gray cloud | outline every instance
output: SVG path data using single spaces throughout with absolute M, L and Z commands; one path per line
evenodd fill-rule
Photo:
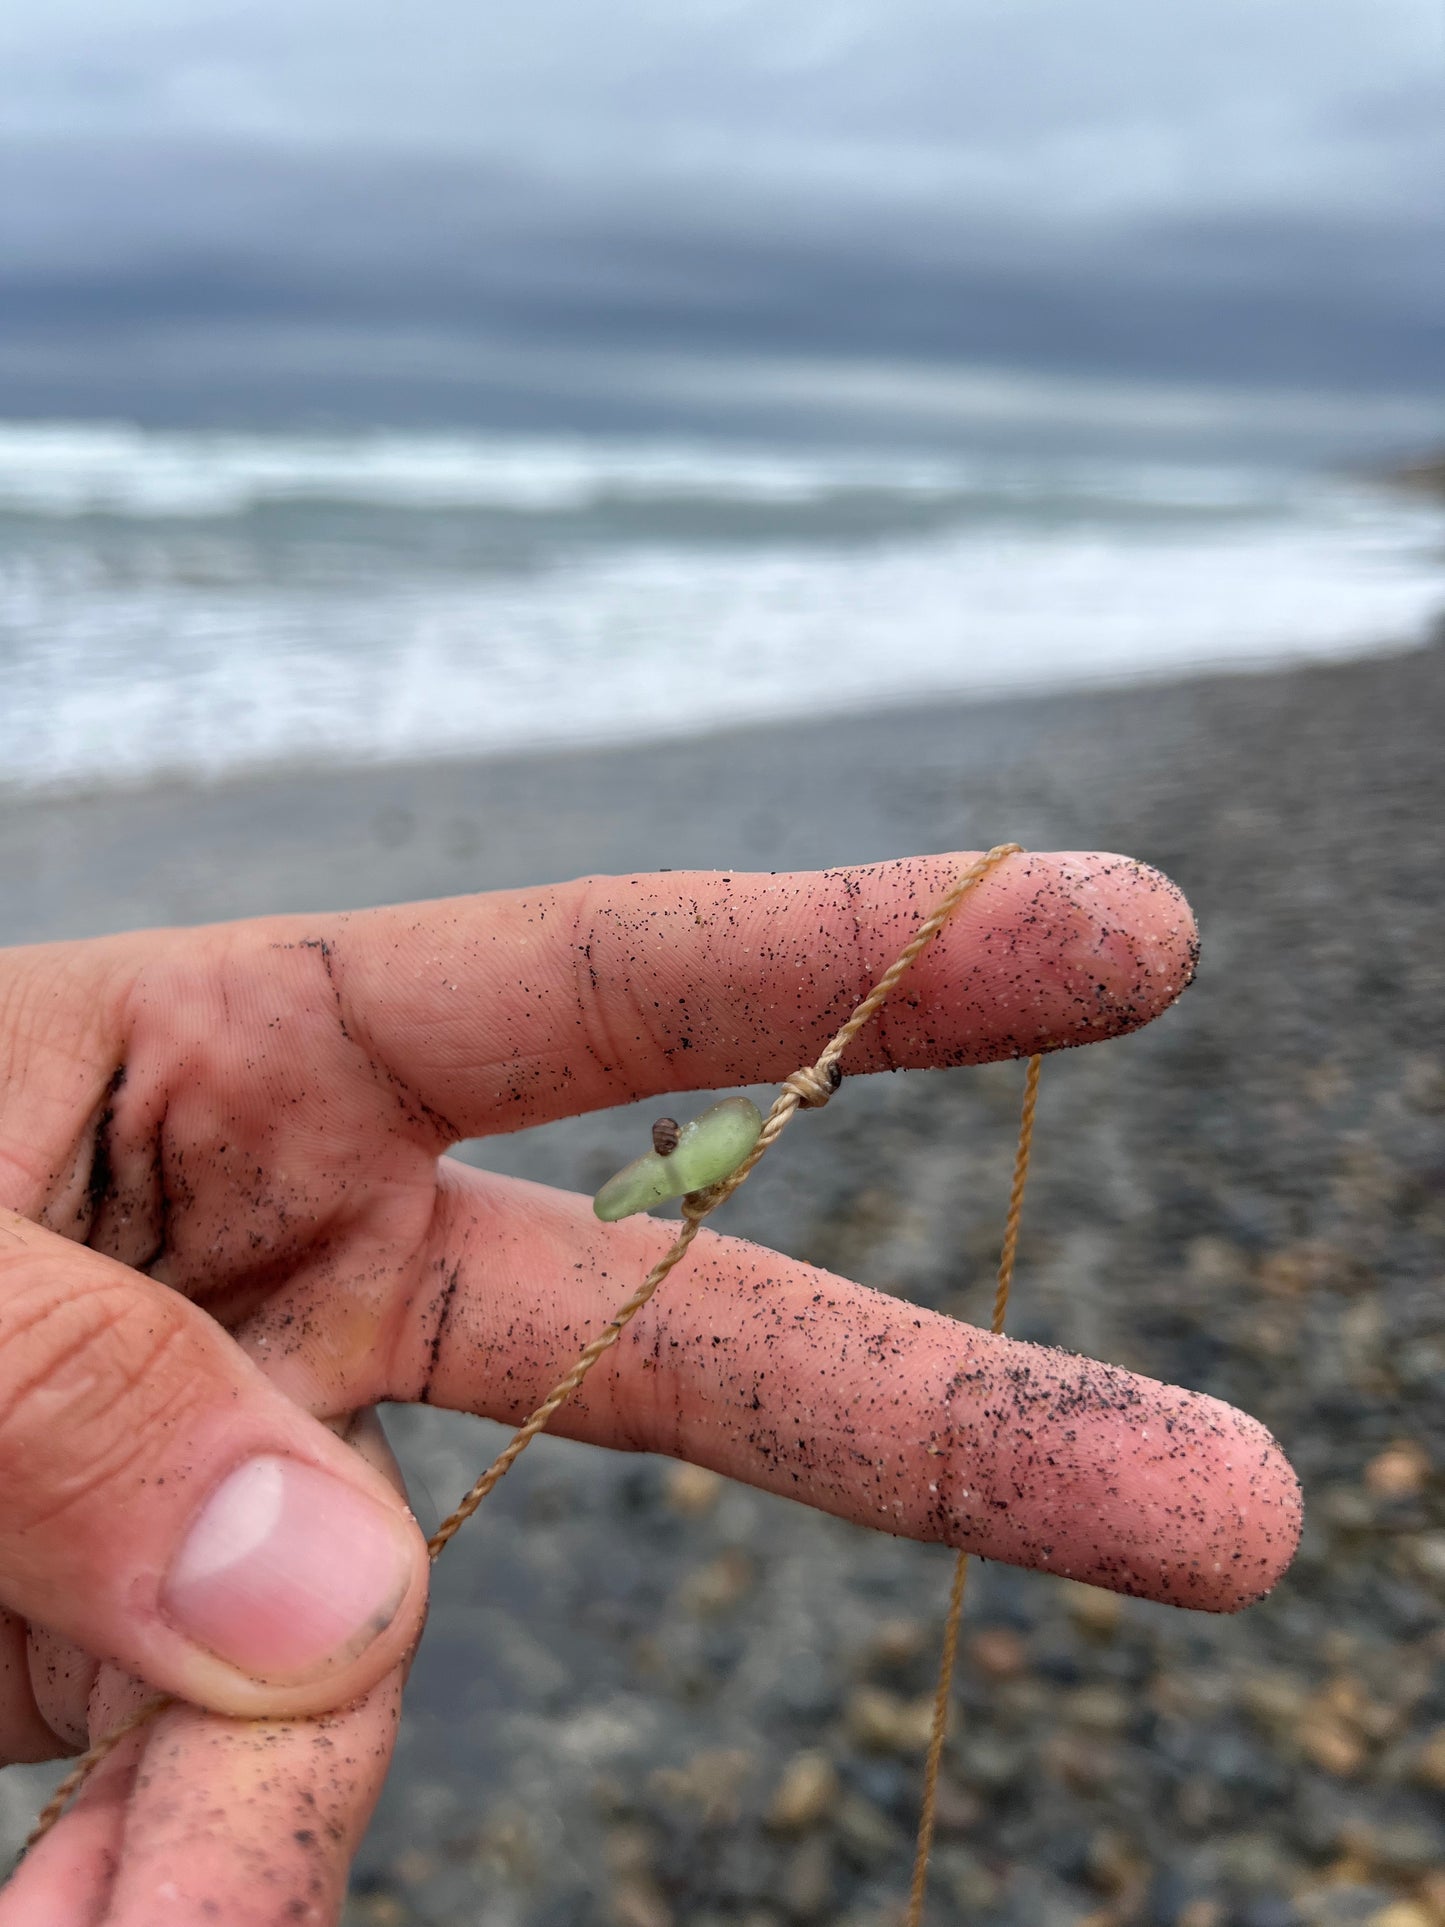
M 292 406 L 307 384 L 341 410 L 495 414 L 499 406 L 609 413 L 656 397 L 658 365 L 887 367 L 936 381 L 950 370 L 1261 389 L 1422 401 L 1445 396 L 1445 118 L 1431 57 L 1434 8 L 1404 0 L 1194 0 L 1167 9 L 1115 0 L 959 5 L 956 0 L 766 7 L 744 0 L 600 9 L 577 0 L 471 8 L 459 0 L 225 8 L 205 0 L 63 1 L 0 23 L 0 167 L 12 189 L 0 204 L 0 410 L 103 406 Z

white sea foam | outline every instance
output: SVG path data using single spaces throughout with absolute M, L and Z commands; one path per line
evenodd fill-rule
M 1439 518 L 1423 507 L 1309 477 L 1133 468 L 1038 470 L 897 457 L 450 439 L 153 436 L 115 428 L 0 431 L 0 780 L 29 787 L 235 771 L 298 759 L 340 763 L 658 736 L 699 726 L 1015 689 L 1050 689 L 1357 652 L 1421 639 L 1442 603 Z M 535 523 L 526 552 L 428 549 L 436 513 L 461 514 L 465 536 L 499 508 Z M 685 535 L 639 520 L 582 540 L 567 514 L 602 499 L 694 507 Z M 318 534 L 295 505 L 319 502 L 367 506 L 366 529 Z M 862 490 L 879 518 L 818 523 L 815 507 Z M 768 510 L 762 530 L 740 535 L 721 510 L 740 502 Z M 262 540 L 242 523 L 263 502 L 280 516 Z
M 370 433 L 345 435 L 167 432 L 109 423 L 0 424 L 0 511 L 39 516 L 107 515 L 140 519 L 211 519 L 237 516 L 260 505 L 320 501 L 413 509 L 482 508 L 544 513 L 574 509 L 603 499 L 735 501 L 782 504 L 809 502 L 852 490 L 922 497 L 968 495 L 1029 500 L 1043 490 L 1081 500 L 1250 511 L 1277 500 L 1284 479 L 1266 470 L 1061 461 L 1047 463 L 841 450 L 761 449 L 682 441 Z
M 416 509 L 477 507 L 541 512 L 576 508 L 604 496 L 683 498 L 694 495 L 778 502 L 805 500 L 838 488 L 866 486 L 927 492 L 958 487 L 968 473 L 961 465 L 915 457 L 887 458 L 728 449 L 691 444 L 578 439 L 374 434 L 350 436 L 164 433 L 111 424 L 0 425 L 0 507 L 34 514 L 201 518 L 236 515 L 260 504 L 319 500 Z

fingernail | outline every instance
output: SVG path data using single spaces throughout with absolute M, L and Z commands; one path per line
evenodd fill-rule
M 414 1537 L 405 1519 L 346 1482 L 297 1460 L 267 1455 L 242 1464 L 212 1493 L 178 1551 L 162 1590 L 161 1609 L 183 1635 L 253 1677 L 265 1680 L 304 1680 L 354 1657 L 389 1625 L 406 1593 L 415 1563 Z

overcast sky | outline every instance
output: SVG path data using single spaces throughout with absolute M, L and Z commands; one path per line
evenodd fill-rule
M 1226 413 L 1370 421 L 1402 440 L 1437 433 L 1445 398 L 1445 58 L 1438 0 L 602 0 L 16 0 L 0 13 L 0 412 L 629 422 L 852 407 L 963 422 L 973 412 L 1192 411 L 1210 391 Z

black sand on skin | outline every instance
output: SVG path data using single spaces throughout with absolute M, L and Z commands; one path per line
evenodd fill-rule
M 995 1566 L 974 1569 L 930 1918 L 1022 1927 L 1347 1927 L 1399 1902 L 1438 1907 L 1445 1852 L 1445 1054 L 1437 1043 L 1445 977 L 1445 898 L 1439 885 L 1445 646 L 1390 660 L 1117 694 L 1004 703 L 623 751 L 0 806 L 0 880 L 10 940 L 271 910 L 332 907 L 658 866 L 794 868 L 993 843 L 1117 849 L 1159 865 L 1186 889 L 1205 937 L 1200 979 L 1178 1007 L 1140 1036 L 1048 1062 L 1011 1329 L 1220 1395 L 1260 1416 L 1284 1443 L 1305 1484 L 1308 1527 L 1297 1563 L 1272 1598 L 1236 1620 L 1179 1613 Z M 905 1889 L 920 1775 L 920 1721 L 949 1574 L 949 1555 L 856 1530 L 735 1486 L 543 1440 L 445 1556 L 395 1771 L 357 1868 L 349 1927 L 784 1927 L 812 1921 L 881 1927 Z M 827 1112 L 801 1120 L 726 1215 L 727 1228 L 980 1323 L 987 1320 L 1022 1074 L 1001 1066 L 851 1082 Z M 471 1147 L 490 1166 L 586 1190 L 643 1146 L 656 1103 Z M 408 1411 L 390 1426 L 437 1512 L 447 1509 L 496 1444 L 494 1427 Z M 39 1776 L 5 1780 L 6 1824 L 23 1833 Z

